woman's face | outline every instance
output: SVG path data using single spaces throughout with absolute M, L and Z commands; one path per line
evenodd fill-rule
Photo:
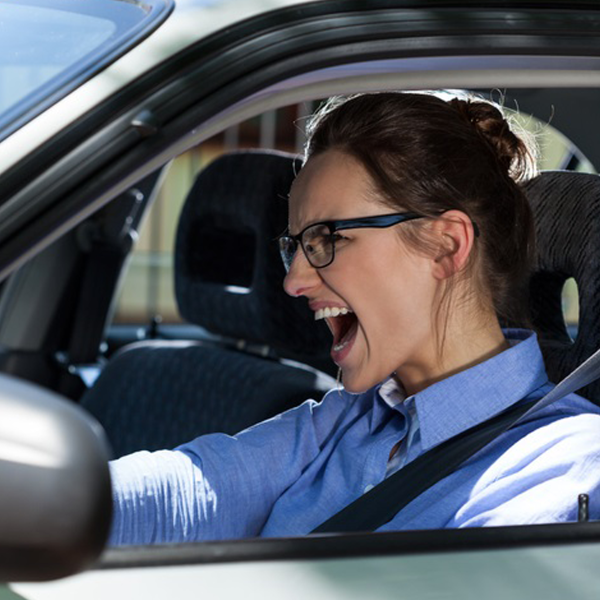
M 312 268 L 299 247 L 284 283 L 285 291 L 292 296 L 306 296 L 316 318 L 325 318 L 334 338 L 331 353 L 333 359 L 342 370 L 345 389 L 352 392 L 362 392 L 396 372 L 402 382 L 430 369 L 437 356 L 432 326 L 434 302 L 439 282 L 432 274 L 433 260 L 411 250 L 402 242 L 396 229 L 408 224 L 400 224 L 386 229 L 365 228 L 339 231 L 333 264 L 320 269 Z M 331 150 L 310 159 L 295 181 L 290 194 L 289 231 L 295 236 L 308 225 L 321 221 L 356 218 L 399 212 L 378 201 L 371 178 L 360 162 L 339 151 Z M 336 316 L 323 309 L 346 309 L 353 312 Z

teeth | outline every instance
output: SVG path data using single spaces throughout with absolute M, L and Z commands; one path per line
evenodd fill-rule
M 349 309 L 345 308 L 333 307 L 325 307 L 327 308 L 320 309 L 315 312 L 315 320 L 320 320 L 324 318 L 335 317 L 353 312 Z
M 348 341 L 334 345 L 333 348 L 334 351 L 338 352 L 345 348 L 349 343 L 350 341 L 349 339 Z

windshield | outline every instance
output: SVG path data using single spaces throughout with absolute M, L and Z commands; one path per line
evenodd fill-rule
M 150 0 L 142 2 L 123 0 L 4 0 L 0 2 L 0 140 L 20 126 L 106 65 L 111 60 L 139 41 L 148 28 L 156 25 L 168 14 L 169 0 Z

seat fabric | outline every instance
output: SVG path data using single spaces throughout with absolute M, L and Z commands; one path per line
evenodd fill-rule
M 600 177 L 596 175 L 563 171 L 550 171 L 542 173 L 525 185 L 526 194 L 534 212 L 538 254 L 534 273 L 531 279 L 530 292 L 533 324 L 539 335 L 548 373 L 552 381 L 558 382 L 591 355 L 600 345 Z M 579 294 L 579 324 L 576 338 L 572 340 L 565 323 L 562 307 L 562 292 L 566 280 L 572 277 L 576 280 Z M 600 399 L 600 382 L 595 382 L 579 392 L 597 403 Z
M 172 343 L 158 342 L 136 344 L 110 362 L 85 403 L 87 409 L 100 417 L 106 428 L 108 424 L 113 454 L 119 456 L 140 449 L 154 450 L 174 447 L 205 433 L 218 432 L 234 434 L 247 427 L 299 404 L 310 397 L 320 398 L 325 390 L 331 388 L 331 382 L 327 376 L 321 384 L 315 371 L 289 367 L 277 362 L 217 347 L 191 342 Z
M 200 324 L 211 332 L 252 343 L 265 344 L 285 354 L 292 353 L 305 357 L 328 355 L 331 337 L 324 323 L 314 323 L 314 313 L 308 309 L 306 300 L 291 298 L 284 292 L 282 284 L 285 273 L 275 239 L 287 229 L 287 197 L 293 180 L 301 165 L 289 155 L 279 153 L 241 152 L 223 156 L 199 175 L 183 208 L 179 223 L 176 246 L 175 290 L 181 315 L 189 322 Z M 232 285 L 239 293 L 232 292 Z
M 305 365 L 280 361 L 273 356 L 327 365 L 331 337 L 322 321 L 316 324 L 306 302 L 288 297 L 282 289 L 284 272 L 275 240 L 287 227 L 287 195 L 299 164 L 291 155 L 246 150 L 219 158 L 199 174 L 181 212 L 177 235 L 175 261 L 176 298 L 182 314 L 188 322 L 201 327 L 220 342 L 171 340 L 137 342 L 121 350 L 111 359 L 92 388 L 83 397 L 81 402 L 100 422 L 107 432 L 115 457 L 140 449 L 170 448 L 207 432 L 223 432 L 232 434 L 300 403 L 307 398 L 318 399 L 336 383 L 330 376 Z

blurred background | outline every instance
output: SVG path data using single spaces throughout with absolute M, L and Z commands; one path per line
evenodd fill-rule
M 157 318 L 164 324 L 181 322 L 174 296 L 173 285 L 173 252 L 177 222 L 186 195 L 199 171 L 222 153 L 243 148 L 267 148 L 301 154 L 305 140 L 304 127 L 307 118 L 320 103 L 307 102 L 271 111 L 242 123 L 207 141 L 177 158 L 170 164 L 160 191 L 142 226 L 139 239 L 122 282 L 113 323 L 144 325 Z M 514 117 L 522 127 L 534 135 L 539 149 L 540 158 L 539 163 L 540 169 L 569 169 L 595 173 L 593 166 L 565 136 L 551 126 L 528 115 L 515 113 Z M 575 328 L 578 321 L 578 303 L 577 290 L 574 280 L 568 280 L 563 291 L 563 306 L 566 322 Z

